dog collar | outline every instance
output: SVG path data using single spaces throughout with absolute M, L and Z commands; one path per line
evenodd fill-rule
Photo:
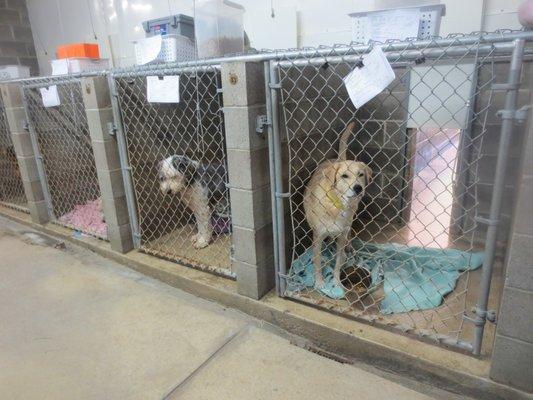
M 341 210 L 345 210 L 346 208 L 345 206 L 340 199 L 340 198 L 335 195 L 330 191 L 327 191 L 326 194 L 328 198 L 333 204 L 337 209 Z

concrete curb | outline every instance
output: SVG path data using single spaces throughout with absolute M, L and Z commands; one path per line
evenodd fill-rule
M 325 354 L 337 354 L 343 359 L 359 360 L 381 369 L 424 381 L 446 390 L 477 398 L 490 399 L 533 399 L 532 395 L 492 381 L 487 377 L 491 362 L 487 359 L 479 359 L 452 351 L 364 323 L 347 319 L 291 301 L 280 298 L 271 292 L 258 301 L 238 294 L 236 282 L 193 269 L 184 267 L 135 251 L 123 255 L 111 250 L 109 243 L 89 237 L 73 238 L 71 230 L 54 224 L 40 225 L 31 222 L 28 215 L 13 210 L 0 208 L 0 215 L 44 233 L 80 246 L 158 280 L 199 297 L 239 310 L 253 317 L 263 320 L 291 333 L 305 338 L 317 347 L 310 350 Z

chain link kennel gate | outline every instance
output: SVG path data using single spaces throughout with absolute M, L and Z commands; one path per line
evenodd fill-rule
M 28 212 L 26 199 L 22 180 L 15 151 L 11 137 L 4 105 L 1 93 L 0 95 L 0 204 L 24 212 Z
M 231 221 L 227 183 L 226 150 L 223 123 L 220 72 L 218 65 L 194 68 L 136 69 L 113 73 L 111 86 L 117 99 L 118 113 L 122 122 L 120 132 L 125 139 L 123 152 L 128 164 L 124 167 L 131 172 L 131 195 L 136 206 L 132 225 L 136 231 L 137 246 L 144 252 L 188 266 L 229 277 L 234 277 L 231 267 Z M 147 78 L 162 79 L 167 76 L 179 76 L 179 103 L 167 103 L 149 102 L 147 96 Z M 202 224 L 209 225 L 212 231 L 201 246 L 197 235 Z M 208 205 L 201 215 L 192 208 L 205 200 Z M 187 199 L 194 187 L 203 193 L 199 199 Z
M 24 100 L 31 135 L 33 136 L 38 166 L 45 191 L 45 197 L 53 222 L 83 233 L 103 239 L 107 239 L 107 228 L 101 205 L 101 196 L 94 156 L 82 95 L 81 79 L 77 77 L 48 77 L 22 81 Z M 57 92 L 57 105 L 45 106 L 43 100 L 43 90 Z
M 387 89 L 359 109 L 355 109 L 344 87 L 343 78 L 360 65 L 363 55 L 370 49 L 336 48 L 307 51 L 300 57 L 273 60 L 266 75 L 270 82 L 272 105 L 271 113 L 276 161 L 275 176 L 276 218 L 280 294 L 333 312 L 419 335 L 424 338 L 479 353 L 481 344 L 474 327 L 484 326 L 496 242 L 494 198 L 487 194 L 482 170 L 486 165 L 483 152 L 488 140 L 500 140 L 490 133 L 488 122 L 494 122 L 493 86 L 496 82 L 495 62 L 509 63 L 509 55 L 514 49 L 512 71 L 521 67 L 520 43 L 486 43 L 479 37 L 458 37 L 440 41 L 394 43 L 382 47 L 397 76 Z M 348 141 L 348 159 L 365 162 L 374 171 L 353 221 L 339 282 L 333 277 L 336 254 L 335 238 L 328 238 L 320 249 L 320 271 L 325 282 L 320 288 L 315 285 L 312 234 L 305 203 L 306 189 L 319 164 L 337 157 L 340 136 L 352 120 L 356 125 Z M 499 161 L 492 179 L 495 192 L 501 189 L 505 165 Z M 328 185 L 319 201 L 341 209 L 343 199 L 331 198 Z M 290 222 L 285 232 L 283 197 L 288 197 Z M 281 164 L 281 154 L 286 150 L 289 155 L 288 172 Z M 508 91 L 520 81 L 510 72 Z M 291 261 L 288 267 L 284 266 L 285 246 Z M 331 178 L 331 186 L 344 177 Z M 470 307 L 476 305 L 473 316 L 469 316 Z M 492 299 L 492 307 L 497 307 L 498 299 Z M 289 182 L 282 182 L 286 172 Z

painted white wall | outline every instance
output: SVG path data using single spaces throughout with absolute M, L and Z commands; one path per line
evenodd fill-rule
M 346 43 L 351 41 L 351 19 L 349 13 L 379 9 L 441 3 L 446 5 L 446 16 L 442 19 L 441 36 L 451 33 L 506 28 L 519 28 L 515 11 L 522 0 L 313 0 L 233 0 L 245 6 L 244 24 L 252 46 L 258 48 L 288 48 Z M 140 23 L 146 20 L 179 13 L 193 15 L 194 0 L 27 0 L 28 8 L 41 74 L 50 74 L 50 62 L 58 45 L 75 42 L 99 42 L 102 57 L 110 58 L 115 66 L 132 65 L 134 61 L 132 41 L 145 36 Z M 274 19 L 272 15 L 271 5 L 274 9 Z

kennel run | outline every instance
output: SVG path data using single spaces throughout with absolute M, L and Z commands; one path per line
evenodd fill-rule
M 376 45 L 326 48 L 302 51 L 300 55 L 281 54 L 264 69 L 270 95 L 271 144 L 274 167 L 272 171 L 278 275 L 277 287 L 280 295 L 346 316 L 367 321 L 480 354 L 486 320 L 494 320 L 502 282 L 503 250 L 509 225 L 502 209 L 503 187 L 515 181 L 506 167 L 511 136 L 521 137 L 514 126 L 526 38 L 533 39 L 528 32 L 462 36 L 422 41 L 391 42 L 381 47 L 395 74 L 395 79 L 384 91 L 358 109 L 351 102 L 343 80 L 353 69 L 364 68 L 365 58 Z M 352 120 L 355 125 L 348 141 L 348 159 L 366 163 L 373 171 L 352 224 L 345 250 L 346 256 L 338 280 L 334 275 L 337 237 L 331 237 L 316 247 L 318 256 L 313 257 L 313 231 L 309 222 L 309 216 L 319 217 L 325 225 L 330 213 L 345 214 L 348 192 L 338 189 L 349 174 L 337 175 L 334 167 L 318 171 L 328 181 L 322 191 L 312 191 L 309 182 L 318 165 L 329 159 L 336 159 L 341 134 Z M 316 285 L 314 261 L 318 261 L 324 283 Z M 324 207 L 310 205 L 309 196 L 318 196 Z M 288 166 L 280 161 L 285 151 L 289 159 Z
M 0 204 L 24 212 L 28 212 L 27 206 L 27 202 L 24 191 L 23 183 L 18 164 L 17 157 L 11 137 L 8 125 L 7 116 L 2 97 L 0 93 Z
M 236 277 L 231 269 L 231 222 L 227 170 L 225 137 L 223 123 L 220 74 L 219 65 L 186 68 L 135 68 L 111 73 L 109 82 L 114 101 L 115 119 L 121 122 L 118 127 L 119 145 L 121 149 L 123 168 L 129 174 L 126 178 L 126 191 L 129 198 L 131 223 L 137 248 L 147 253 L 188 266 L 230 277 Z M 176 99 L 157 99 L 156 87 L 161 81 L 174 82 L 174 89 L 166 92 L 179 95 Z
M 76 231 L 103 239 L 107 239 L 107 227 L 102 209 L 100 190 L 93 151 L 81 89 L 81 78 L 74 76 L 70 77 L 58 77 L 34 78 L 21 80 L 23 98 L 28 124 L 37 161 L 37 167 L 43 187 L 44 195 L 52 221 Z

